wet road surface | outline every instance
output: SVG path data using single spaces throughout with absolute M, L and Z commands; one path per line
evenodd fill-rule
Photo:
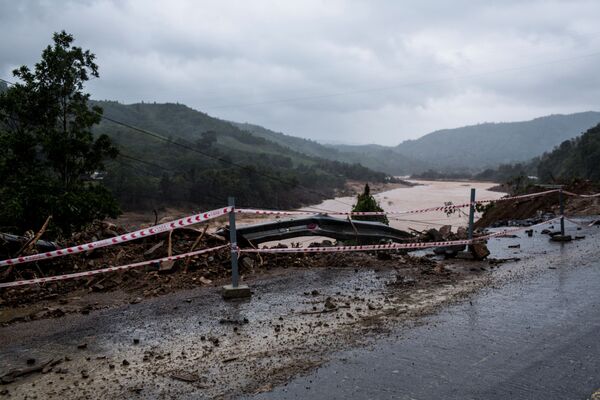
M 483 272 L 476 262 L 463 267 L 474 271 L 460 280 L 446 280 L 443 274 L 433 286 L 426 283 L 436 275 L 419 275 L 416 287 L 389 285 L 409 268 L 363 268 L 290 269 L 250 283 L 255 293 L 250 301 L 223 303 L 216 288 L 203 287 L 93 312 L 87 315 L 68 314 L 61 318 L 40 320 L 0 327 L 0 365 L 3 370 L 22 368 L 29 357 L 40 361 L 57 358 L 65 360 L 50 373 L 30 375 L 0 388 L 9 391 L 8 398 L 133 398 L 137 399 L 206 398 L 232 398 L 244 393 L 266 392 L 258 398 L 518 398 L 586 398 L 600 386 L 596 337 L 600 335 L 598 311 L 600 275 L 598 263 L 600 228 L 583 240 L 563 245 L 548 242 L 547 236 L 537 233 L 531 238 L 495 239 L 489 242 L 493 257 L 520 257 L 522 261 L 502 263 L 490 272 L 491 264 Z M 501 289 L 490 289 L 447 310 L 422 322 L 421 316 L 475 292 L 483 281 L 492 281 Z M 320 313 L 329 297 L 341 308 L 334 312 Z M 507 247 L 518 242 L 520 248 Z M 420 325 L 409 328 L 417 320 Z
M 259 399 L 587 399 L 600 387 L 600 266 L 597 234 L 581 242 L 574 242 L 564 245 L 537 247 L 538 253 L 557 252 L 560 257 L 554 257 L 545 265 L 538 266 L 544 270 L 528 279 L 514 281 L 499 287 L 486 289 L 466 302 L 453 306 L 413 328 L 400 328 L 393 334 L 375 342 L 367 348 L 338 353 L 330 362 L 308 375 L 297 378 L 286 385 L 251 398 Z M 534 251 L 535 241 L 520 240 L 528 252 Z M 579 259 L 582 248 L 588 248 L 588 253 Z M 505 250 L 510 241 L 504 238 L 502 245 Z

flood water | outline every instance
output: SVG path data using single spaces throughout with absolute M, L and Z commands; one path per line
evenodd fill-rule
M 449 201 L 455 204 L 469 203 L 471 188 L 476 188 L 476 200 L 497 199 L 503 197 L 505 193 L 488 190 L 497 184 L 488 182 L 440 181 L 430 181 L 410 180 L 419 186 L 399 188 L 379 193 L 374 196 L 385 211 L 403 211 L 442 206 Z M 468 208 L 464 208 L 449 216 L 442 212 L 432 212 L 394 216 L 389 216 L 390 226 L 400 229 L 406 230 L 410 228 L 418 230 L 422 230 L 443 225 L 466 226 L 468 219 Z M 339 197 L 334 199 L 327 200 L 315 206 L 304 208 L 308 210 L 345 211 L 350 211 L 355 201 L 355 197 Z

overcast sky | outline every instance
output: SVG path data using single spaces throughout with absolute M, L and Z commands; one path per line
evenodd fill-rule
M 13 67 L 35 63 L 54 32 L 64 29 L 75 36 L 77 45 L 96 53 L 101 77 L 87 86 L 95 99 L 113 99 L 122 102 L 180 102 L 219 118 L 259 124 L 277 131 L 327 142 L 395 144 L 440 129 L 485 122 L 522 120 L 553 113 L 567 113 L 600 109 L 600 1 L 407 1 L 267 0 L 213 1 L 183 0 L 156 1 L 104 0 L 58 1 L 0 0 L 0 77 L 10 80 Z

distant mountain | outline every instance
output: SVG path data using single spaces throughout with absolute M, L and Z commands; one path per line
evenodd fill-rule
M 243 130 L 307 155 L 348 163 L 359 163 L 371 169 L 397 175 L 424 170 L 431 167 L 430 165 L 406 155 L 400 155 L 391 147 L 376 145 L 363 145 L 365 146 L 321 144 L 315 141 L 296 137 L 273 131 L 260 126 L 246 123 L 238 123 L 232 122 L 232 124 Z
M 460 128 L 439 130 L 426 135 L 418 139 L 406 141 L 395 147 L 387 147 L 370 145 L 360 146 L 331 146 L 343 154 L 338 156 L 346 160 L 363 159 L 363 163 L 371 168 L 393 174 L 404 174 L 420 172 L 426 169 L 459 171 L 464 172 L 476 172 L 486 168 L 511 163 L 525 161 L 552 149 L 563 141 L 574 137 L 600 122 L 600 113 L 591 111 L 566 115 L 552 115 L 521 122 L 497 123 L 485 123 Z M 347 153 L 351 157 L 343 157 Z

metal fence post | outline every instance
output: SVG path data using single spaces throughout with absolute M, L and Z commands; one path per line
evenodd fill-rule
M 236 214 L 234 197 L 229 197 L 228 204 L 231 209 L 229 213 L 229 230 L 230 236 L 231 258 L 231 265 L 232 281 L 231 285 L 224 285 L 222 294 L 225 299 L 246 298 L 251 297 L 251 289 L 246 285 L 239 285 L 238 251 L 235 214 Z
M 559 190 L 559 200 L 560 210 L 561 220 L 560 218 L 561 234 L 563 236 L 565 236 L 564 216 L 564 210 L 563 191 L 561 187 Z
M 229 231 L 230 235 L 231 255 L 232 286 L 233 288 L 237 288 L 239 284 L 239 275 L 238 260 L 236 227 L 235 214 L 235 201 L 234 197 L 228 197 L 228 205 L 232 208 L 229 214 Z
M 475 188 L 471 188 L 470 197 L 469 219 L 468 228 L 468 239 L 471 240 L 473 239 L 474 217 L 475 211 L 475 198 L 476 190 Z M 471 248 L 471 244 L 469 244 L 469 248 Z

